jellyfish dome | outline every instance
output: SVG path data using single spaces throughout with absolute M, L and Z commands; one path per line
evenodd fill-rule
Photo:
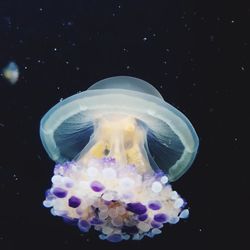
M 100 232 L 99 239 L 105 239 L 111 242 L 117 242 L 130 239 L 139 240 L 145 236 L 152 237 L 160 233 L 164 223 L 176 224 L 180 219 L 188 217 L 189 211 L 185 208 L 186 203 L 177 192 L 172 190 L 170 183 L 175 181 L 179 178 L 188 170 L 195 158 L 199 143 L 197 135 L 191 123 L 181 112 L 166 102 L 158 91 L 151 85 L 145 81 L 127 76 L 117 76 L 98 81 L 85 91 L 71 96 L 60 102 L 50 109 L 41 120 L 40 129 L 40 136 L 44 147 L 48 154 L 56 163 L 52 180 L 52 186 L 46 193 L 45 207 L 50 207 L 53 215 L 62 217 L 67 221 L 74 221 L 82 232 L 88 232 L 92 226 Z

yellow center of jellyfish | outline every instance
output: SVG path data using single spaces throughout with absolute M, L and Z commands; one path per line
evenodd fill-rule
M 105 157 L 114 157 L 120 164 L 125 166 L 129 164 L 135 164 L 139 173 L 152 172 L 144 146 L 145 141 L 146 137 L 146 132 L 144 127 L 139 126 L 136 120 L 132 117 L 127 116 L 115 115 L 116 116 L 103 117 L 99 119 L 95 126 L 95 131 L 93 141 L 93 145 L 86 154 L 80 157 L 79 162 L 85 164 L 90 160 L 94 158 L 98 158 L 99 159 Z

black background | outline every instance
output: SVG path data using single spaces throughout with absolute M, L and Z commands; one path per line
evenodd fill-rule
M 242 236 L 245 230 L 241 227 L 233 227 L 233 221 L 246 221 L 246 209 L 237 214 L 232 206 L 242 202 L 240 194 L 246 190 L 247 178 L 241 161 L 243 157 L 240 145 L 244 138 L 240 135 L 248 113 L 243 113 L 242 108 L 247 107 L 247 99 L 243 98 L 243 87 L 249 85 L 249 42 L 250 6 L 239 1 L 191 1 L 171 0 L 160 1 L 126 0 L 28 1 L 0 1 L 0 69 L 11 61 L 15 61 L 20 69 L 20 80 L 13 86 L 1 77 L 0 84 L 0 250 L 15 249 L 127 249 L 131 248 L 214 249 L 220 242 L 223 246 L 237 236 Z M 78 229 L 62 222 L 60 218 L 54 217 L 42 205 L 45 190 L 49 187 L 54 164 L 45 153 L 39 138 L 39 123 L 42 116 L 61 99 L 86 89 L 97 80 L 116 75 L 129 75 L 143 79 L 154 85 L 161 93 L 165 100 L 179 109 L 188 117 L 194 126 L 200 139 L 200 148 L 192 168 L 178 181 L 172 185 L 188 202 L 191 214 L 189 219 L 172 226 L 165 226 L 163 234 L 153 239 L 146 238 L 141 241 L 127 241 L 117 244 L 113 244 L 99 240 L 96 233 L 81 235 Z M 240 193 L 235 192 L 236 180 L 244 185 Z M 245 249 L 241 238 L 237 238 L 238 249 Z M 222 237 L 228 228 L 235 235 Z

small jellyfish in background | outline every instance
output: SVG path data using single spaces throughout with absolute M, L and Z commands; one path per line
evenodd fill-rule
M 81 232 L 88 232 L 92 227 L 101 233 L 98 238 L 112 242 L 118 242 L 129 239 L 140 240 L 145 236 L 152 237 L 161 233 L 161 229 L 165 223 L 175 224 L 180 220 L 188 217 L 190 211 L 186 208 L 186 203 L 177 192 L 172 189 L 170 183 L 181 177 L 190 167 L 196 155 L 199 143 L 195 130 L 187 118 L 178 110 L 164 101 L 159 92 L 151 85 L 143 80 L 126 76 L 117 76 L 98 81 L 85 91 L 74 95 L 58 103 L 45 114 L 41 121 L 40 134 L 43 145 L 48 154 L 56 163 L 52 180 L 52 187 L 47 191 L 44 206 L 50 208 L 53 215 L 62 217 L 67 221 L 77 224 Z
M 2 73 L 3 77 L 13 85 L 18 81 L 19 75 L 19 69 L 16 63 L 14 62 L 10 62 L 4 69 L 3 67 Z

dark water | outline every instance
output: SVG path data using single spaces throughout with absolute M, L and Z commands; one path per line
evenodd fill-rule
M 14 86 L 1 77 L 0 86 L 0 249 L 73 249 L 127 249 L 132 248 L 145 249 L 165 247 L 163 249 L 213 249 L 220 242 L 224 243 L 230 241 L 230 237 L 225 241 L 221 241 L 221 236 L 235 219 L 232 206 L 235 200 L 235 176 L 243 185 L 247 185 L 247 175 L 243 175 L 244 165 L 239 169 L 240 144 L 243 139 L 239 125 L 244 123 L 240 110 L 247 105 L 246 99 L 241 98 L 242 87 L 249 83 L 249 45 L 248 32 L 250 7 L 246 5 L 208 1 L 144 1 L 140 0 L 114 1 L 81 0 L 73 1 L 1 1 L 0 2 L 0 69 L 11 61 L 15 61 L 20 69 L 20 79 Z M 49 187 L 54 163 L 49 159 L 42 146 L 39 136 L 39 122 L 44 113 L 61 99 L 84 90 L 98 80 L 115 75 L 129 75 L 143 79 L 154 85 L 168 102 L 182 111 L 192 122 L 200 139 L 200 146 L 197 158 L 189 171 L 172 186 L 188 201 L 191 215 L 189 219 L 172 226 L 166 226 L 162 234 L 154 239 L 147 238 L 140 241 L 126 241 L 116 245 L 99 240 L 95 232 L 82 236 L 77 228 L 67 225 L 59 218 L 51 216 L 48 209 L 43 207 L 44 191 Z M 222 218 L 226 221 L 222 227 L 218 226 Z M 244 230 L 239 226 L 237 234 L 241 234 Z M 242 242 L 238 241 L 239 249 L 243 249 Z M 229 216 L 223 216 L 227 210 L 231 211 Z M 232 173 L 232 177 L 227 177 L 227 173 Z

